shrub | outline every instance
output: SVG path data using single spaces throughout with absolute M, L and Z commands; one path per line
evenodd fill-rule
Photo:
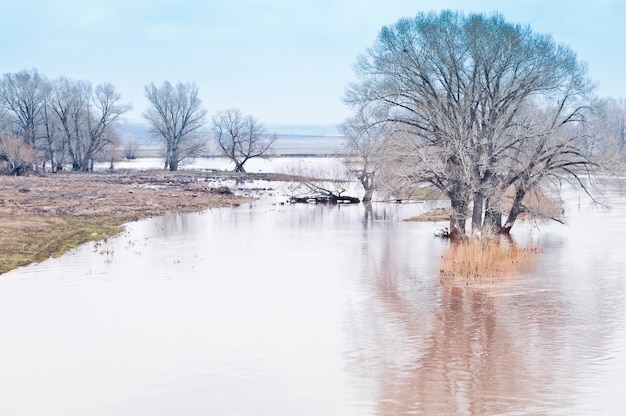
M 1 139 L 0 140 L 0 168 L 4 173 L 11 174 L 20 175 L 25 173 L 32 169 L 37 160 L 38 155 L 38 151 L 22 140 L 16 137 L 6 137 Z

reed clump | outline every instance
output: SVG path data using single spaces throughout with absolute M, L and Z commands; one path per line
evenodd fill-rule
M 520 274 L 525 268 L 532 264 L 537 249 L 535 247 L 525 248 L 517 247 L 514 243 L 497 239 L 476 239 L 470 238 L 457 242 L 453 242 L 443 257 L 440 272 L 442 277 L 449 278 L 481 279 L 488 278 L 495 279 L 515 276 Z

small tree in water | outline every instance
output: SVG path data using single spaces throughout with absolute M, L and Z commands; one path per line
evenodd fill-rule
M 220 112 L 213 117 L 213 122 L 214 132 L 219 146 L 224 155 L 230 159 L 235 165 L 234 172 L 245 172 L 244 166 L 247 161 L 253 158 L 267 158 L 270 150 L 276 140 L 276 134 L 269 135 L 262 124 L 258 120 L 252 116 L 244 116 L 239 110 L 233 109 L 229 109 Z

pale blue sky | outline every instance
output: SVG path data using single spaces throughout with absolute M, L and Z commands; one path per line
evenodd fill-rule
M 192 81 L 198 85 L 203 103 L 210 115 L 224 108 L 238 108 L 267 124 L 286 123 L 341 123 L 350 112 L 342 100 L 346 85 L 355 79 L 352 67 L 357 55 L 373 44 L 380 29 L 404 17 L 411 17 L 420 11 L 448 9 L 470 12 L 501 12 L 507 21 L 530 25 L 535 32 L 552 34 L 556 41 L 569 45 L 588 66 L 590 75 L 598 84 L 601 96 L 626 97 L 626 3 L 622 0 L 518 0 L 412 0 L 369 1 L 365 0 L 231 0 L 225 1 L 195 0 L 14 0 L 2 2 L 0 31 L 0 74 L 34 68 L 51 78 L 62 75 L 76 79 L 88 79 L 95 84 L 106 81 L 114 84 L 126 102 L 132 103 L 134 108 L 127 118 L 137 121 L 147 106 L 142 87 L 149 83 Z

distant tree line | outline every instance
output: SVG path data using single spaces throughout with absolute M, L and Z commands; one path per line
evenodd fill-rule
M 131 109 L 131 105 L 122 103 L 120 95 L 109 82 L 93 87 L 90 82 L 62 77 L 50 80 L 33 69 L 4 74 L 0 81 L 0 171 L 11 174 L 23 174 L 32 170 L 53 171 L 68 169 L 79 171 L 91 171 L 95 161 L 114 160 L 122 155 L 134 159 L 138 145 L 136 141 L 129 140 L 122 144 L 116 129 L 123 115 Z M 221 150 L 234 164 L 234 171 L 245 172 L 244 164 L 251 158 L 267 157 L 276 137 L 267 133 L 263 125 L 254 117 L 242 115 L 239 110 L 223 110 L 213 118 L 211 127 L 207 127 L 206 113 L 198 96 L 198 87 L 192 83 L 178 83 L 174 86 L 166 80 L 160 87 L 152 83 L 145 87 L 145 95 L 151 106 L 142 114 L 149 124 L 151 137 L 163 145 L 165 169 L 176 171 L 185 159 L 198 156 L 205 152 L 210 138 L 215 136 Z
M 588 78 L 586 67 L 567 46 L 555 43 L 550 36 L 533 33 L 530 28 L 506 22 L 499 13 L 490 16 L 444 11 L 440 13 L 422 13 L 383 28 L 373 46 L 360 56 L 355 66 L 359 81 L 349 86 L 344 99 L 355 112 L 342 126 L 352 156 L 345 161 L 349 170 L 363 185 L 368 200 L 374 190 L 388 190 L 406 194 L 417 187 L 431 186 L 450 199 L 452 212 L 449 231 L 452 236 L 462 236 L 469 230 L 476 235 L 509 233 L 519 215 L 530 210 L 524 200 L 532 193 L 568 181 L 590 193 L 592 174 L 600 168 L 626 162 L 626 101 L 611 99 L 600 100 L 594 94 L 594 86 Z

